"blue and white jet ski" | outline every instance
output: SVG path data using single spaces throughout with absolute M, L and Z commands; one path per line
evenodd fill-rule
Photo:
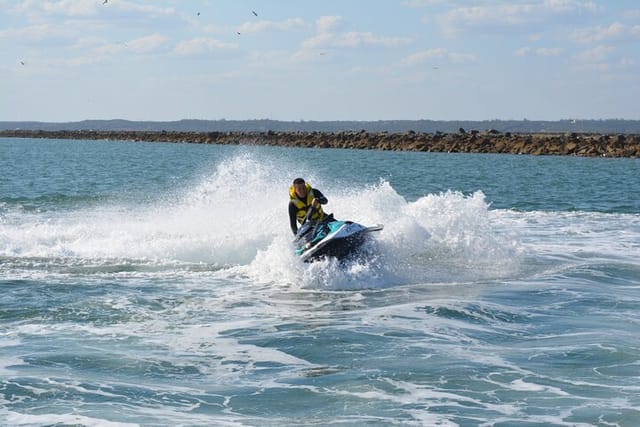
M 304 262 L 311 262 L 326 257 L 334 257 L 341 260 L 357 253 L 360 248 L 369 237 L 370 233 L 382 230 L 382 225 L 367 227 L 355 222 L 336 220 L 331 213 L 323 221 L 317 222 L 309 220 L 310 212 L 296 234 L 294 242 L 296 252 Z

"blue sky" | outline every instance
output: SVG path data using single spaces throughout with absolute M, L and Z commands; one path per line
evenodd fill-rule
M 0 0 L 0 120 L 71 121 L 89 119 L 169 120 L 192 119 L 361 120 L 421 119 L 446 120 L 530 119 L 537 120 L 625 118 L 640 119 L 640 2 L 636 0 L 597 1 L 593 0 L 448 1 L 438 0 L 216 0 L 205 1 L 83 0 Z

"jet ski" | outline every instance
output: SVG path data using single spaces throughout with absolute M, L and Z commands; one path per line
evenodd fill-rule
M 334 257 L 341 260 L 356 253 L 369 237 L 370 233 L 382 230 L 384 226 L 380 225 L 368 227 L 352 221 L 336 220 L 332 214 L 327 215 L 321 222 L 315 222 L 308 219 L 311 213 L 310 209 L 296 235 L 294 242 L 296 252 L 304 262 L 310 262 L 327 257 Z

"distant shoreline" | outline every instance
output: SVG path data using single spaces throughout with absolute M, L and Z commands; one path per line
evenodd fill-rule
M 502 120 L 498 119 L 477 121 L 467 120 L 432 120 L 428 119 L 410 120 L 392 120 L 358 121 L 347 120 L 333 121 L 315 121 L 311 120 L 285 121 L 267 119 L 225 120 L 182 119 L 175 121 L 134 121 L 122 119 L 90 119 L 73 122 L 5 121 L 0 121 L 0 130 L 13 130 L 76 131 L 88 130 L 105 131 L 182 132 L 265 132 L 269 131 L 280 132 L 327 132 L 331 133 L 357 131 L 399 133 L 411 131 L 419 133 L 457 133 L 459 129 L 484 131 L 495 130 L 504 133 L 509 132 L 522 134 L 553 133 L 611 134 L 640 134 L 640 120 L 618 119 L 565 119 L 552 121 L 546 120 Z
M 266 145 L 305 148 L 324 148 L 367 149 L 395 151 L 465 153 L 497 153 L 539 155 L 569 155 L 589 157 L 640 157 L 640 134 L 564 133 L 524 133 L 500 132 L 495 130 L 483 131 L 466 131 L 462 128 L 454 133 L 435 132 L 431 133 L 409 131 L 390 133 L 392 132 L 342 131 L 333 132 L 277 131 L 182 132 L 176 131 L 136 131 L 56 130 L 58 131 L 17 129 L 11 130 L 0 130 L 0 137 L 19 138 L 72 139 L 134 141 L 231 145 Z

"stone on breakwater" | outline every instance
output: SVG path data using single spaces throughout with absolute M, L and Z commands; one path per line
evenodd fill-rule
M 324 132 L 305 132 L 301 131 L 285 132 L 278 131 L 252 132 L 221 132 L 217 131 L 201 132 L 133 131 L 97 131 L 93 130 L 79 131 L 5 130 L 0 132 L 1 137 L 65 139 L 114 140 L 208 144 L 270 145 L 296 147 L 368 149 L 406 151 L 465 153 L 499 153 L 541 155 L 561 155 L 627 157 L 640 157 L 640 135 L 580 134 L 576 133 L 562 134 L 530 134 L 502 133 L 491 130 L 480 132 L 475 130 L 453 133 L 419 133 L 412 131 L 399 133 L 354 131 Z

